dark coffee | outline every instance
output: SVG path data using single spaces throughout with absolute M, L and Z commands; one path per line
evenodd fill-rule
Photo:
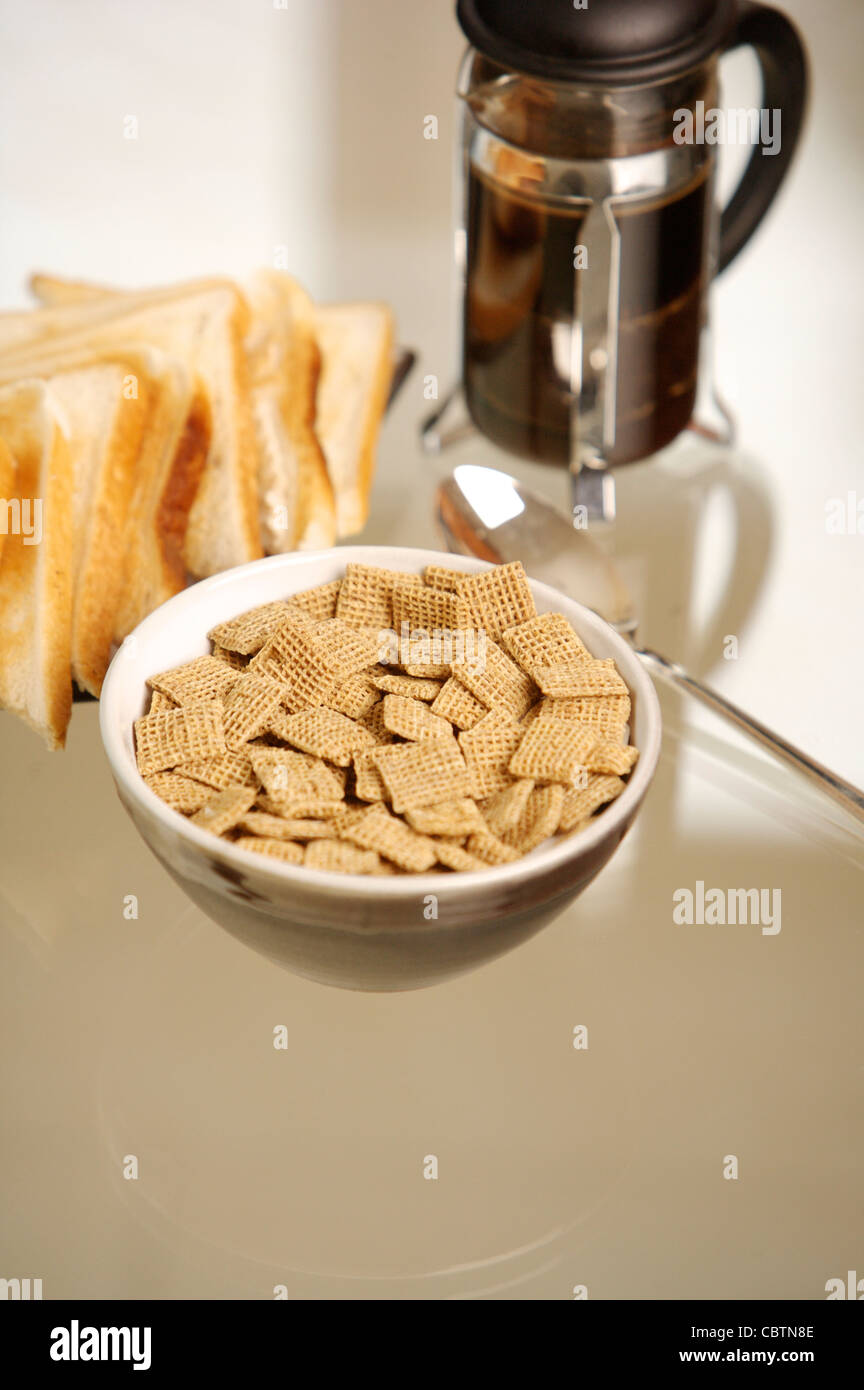
M 570 376 L 571 326 L 580 314 L 580 281 L 592 271 L 574 268 L 574 249 L 579 243 L 585 208 L 553 206 L 493 181 L 472 167 L 469 173 L 467 223 L 468 276 L 464 319 L 464 383 L 469 412 L 482 433 L 506 450 L 531 459 L 566 464 L 577 449 L 577 417 Z M 620 234 L 620 298 L 615 443 L 604 456 L 612 466 L 642 459 L 670 443 L 688 423 L 695 403 L 700 335 L 704 312 L 711 181 L 706 167 L 695 181 L 674 195 L 615 210 Z

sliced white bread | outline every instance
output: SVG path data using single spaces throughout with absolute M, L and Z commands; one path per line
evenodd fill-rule
M 54 750 L 63 747 L 72 705 L 71 662 L 72 586 L 72 470 L 69 449 L 51 407 L 47 387 L 40 381 L 29 381 L 0 390 L 0 432 L 16 463 L 15 481 L 8 500 L 18 512 L 11 533 L 6 536 L 0 564 L 0 706 L 20 715 Z
M 181 282 L 172 286 L 163 286 L 131 291 L 86 281 L 75 280 L 51 274 L 35 272 L 29 277 L 28 286 L 32 294 L 43 307 L 56 307 L 87 302 L 130 293 L 151 298 L 175 297 L 209 288 L 235 288 L 234 283 L 224 277 L 204 278 Z
M 259 516 L 263 548 L 270 554 L 331 546 L 336 538 L 336 505 L 325 456 L 315 431 L 316 397 L 321 358 L 316 339 L 315 305 L 301 285 L 285 272 L 264 269 L 256 274 L 244 289 L 252 314 L 245 344 L 258 453 Z M 32 293 L 47 306 L 84 304 L 122 291 L 44 274 L 34 274 L 29 281 Z M 187 294 L 201 285 L 194 283 L 173 287 L 175 295 Z M 165 289 L 144 292 L 164 299 Z
M 262 540 L 267 551 L 328 546 L 334 542 L 318 454 L 323 451 L 336 507 L 336 535 L 344 538 L 361 530 L 367 517 L 379 429 L 387 404 L 392 376 L 394 325 L 389 307 L 376 303 L 347 303 L 316 307 L 298 284 L 282 271 L 260 271 L 246 291 L 253 313 L 246 349 L 253 381 L 253 411 L 259 447 L 259 485 Z M 90 284 L 37 273 L 30 282 L 33 293 L 46 305 L 78 305 L 107 292 Z M 318 376 L 314 421 L 305 414 L 309 377 Z M 317 356 L 310 343 L 317 341 Z
M 102 293 L 101 288 L 92 286 L 87 282 L 70 280 L 50 274 L 35 271 L 29 278 L 28 285 L 31 293 L 42 307 L 53 307 L 76 302 L 85 302 L 88 298 L 97 297 Z
M 324 454 L 314 428 L 320 357 L 315 335 L 315 308 L 304 289 L 286 273 L 275 271 L 259 271 L 246 290 L 252 313 L 252 325 L 246 344 L 259 453 L 259 494 L 262 540 L 269 553 L 330 547 L 336 539 L 336 505 Z
M 156 353 L 157 364 L 149 375 L 149 406 L 128 514 L 124 581 L 114 622 L 114 637 L 119 643 L 152 611 L 186 586 L 189 577 L 186 558 L 186 547 L 193 508 L 200 491 L 211 454 L 212 422 L 209 395 L 180 362 Z
M 338 537 L 350 536 L 361 530 L 366 522 L 380 426 L 386 407 L 391 383 L 394 329 L 392 315 L 387 305 L 371 303 L 321 305 L 315 312 L 316 334 L 322 359 L 317 393 L 315 429 L 322 446 L 336 497 Z
M 21 357 L 0 358 L 0 385 L 25 375 L 50 378 L 65 370 L 79 370 L 119 361 L 135 374 L 123 388 L 143 395 L 147 413 L 128 506 L 126 532 L 122 540 L 123 574 L 118 590 L 113 595 L 115 639 L 121 641 L 151 610 L 181 590 L 189 580 L 184 555 L 189 516 L 209 453 L 210 423 L 208 397 L 180 362 L 145 346 L 130 343 L 124 346 L 122 359 L 112 350 L 76 345 L 63 351 L 36 353 L 22 361 Z M 100 554 L 97 547 L 86 548 L 82 584 L 99 587 Z
M 243 343 L 249 327 L 249 306 L 232 283 L 210 282 L 155 291 L 108 293 L 26 314 L 0 314 L 0 353 L 5 364 L 27 356 L 37 344 L 45 351 L 60 352 L 86 346 L 122 353 L 124 342 L 144 342 L 174 357 L 199 377 L 207 396 L 211 421 L 211 442 L 205 470 L 190 514 L 184 558 L 189 571 L 199 578 L 261 556 L 257 487 L 258 457 Z

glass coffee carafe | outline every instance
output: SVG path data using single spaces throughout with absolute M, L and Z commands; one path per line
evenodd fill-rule
M 795 28 L 774 8 L 730 0 L 534 0 L 459 0 L 458 17 L 471 43 L 461 70 L 463 215 L 463 391 L 473 425 L 497 446 L 532 460 L 600 470 L 646 458 L 674 440 L 694 416 L 710 281 L 737 255 L 767 210 L 789 166 L 804 116 L 807 62 Z M 718 61 L 722 53 L 746 43 L 755 49 L 763 75 L 762 110 L 728 113 L 719 108 Z M 737 193 L 721 213 L 714 194 L 718 145 L 732 139 L 753 144 Z

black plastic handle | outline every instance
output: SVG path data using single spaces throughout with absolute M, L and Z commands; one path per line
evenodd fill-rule
M 736 192 L 722 214 L 718 270 L 722 271 L 733 261 L 753 234 L 773 201 L 790 167 L 804 124 L 809 85 L 807 56 L 797 29 L 783 13 L 771 7 L 745 0 L 740 7 L 736 25 L 726 46 L 726 52 L 745 45 L 755 49 L 763 77 L 762 108 L 781 111 L 781 144 L 776 155 L 764 155 L 761 141 L 755 146 Z

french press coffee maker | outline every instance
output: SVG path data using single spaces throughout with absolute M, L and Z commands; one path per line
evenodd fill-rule
M 735 258 L 765 215 L 788 170 L 803 122 L 807 83 L 805 51 L 791 22 L 776 9 L 742 0 L 457 0 L 458 19 L 471 44 L 461 68 L 463 215 L 463 393 L 473 425 L 494 444 L 528 459 L 568 466 L 574 477 L 574 497 L 597 506 L 597 479 L 612 468 L 646 458 L 673 441 L 694 416 L 710 281 Z M 718 107 L 718 59 L 742 44 L 754 48 L 763 76 L 762 110 L 728 112 Z M 715 206 L 717 145 L 726 139 L 753 145 L 741 182 L 727 208 Z

